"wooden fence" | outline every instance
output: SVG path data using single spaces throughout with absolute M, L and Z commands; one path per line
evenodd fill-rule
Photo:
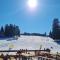
M 21 50 L 6 50 L 0 51 L 0 60 L 60 60 L 60 55 L 56 54 L 57 55 L 50 54 L 50 52 L 48 52 L 45 50 L 26 50 L 28 49 L 25 50 L 21 49 L 23 50 L 19 49 Z M 34 52 L 34 55 L 30 55 L 30 52 Z M 23 55 L 22 53 L 29 54 L 27 55 Z M 13 53 L 14 52 L 16 54 L 10 54 L 8 53 Z M 41 53 L 41 51 L 44 52 L 46 53 Z M 5 54 L 6 53 L 8 54 Z

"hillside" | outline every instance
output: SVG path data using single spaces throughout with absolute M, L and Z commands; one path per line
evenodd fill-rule
M 60 49 L 60 45 L 59 45 L 55 42 L 54 41 L 54 40 L 48 37 L 38 36 L 29 36 L 21 35 L 21 37 L 20 37 L 16 40 L 11 40 L 13 39 L 9 40 L 11 39 L 0 40 L 0 50 L 7 50 L 11 49 L 14 50 L 15 48 L 15 50 L 19 49 L 17 50 L 22 49 L 31 49 L 29 50 L 33 49 L 31 50 L 40 49 L 41 46 L 41 50 L 42 49 L 46 48 L 44 49 L 48 48 L 52 50 L 50 51 L 54 53 L 58 51 L 59 53 Z

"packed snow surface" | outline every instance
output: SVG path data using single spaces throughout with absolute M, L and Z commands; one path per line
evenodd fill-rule
M 27 49 L 32 50 L 41 49 L 39 48 L 44 49 L 44 48 L 47 49 L 48 48 L 52 51 L 50 52 L 55 52 L 53 53 L 58 52 L 60 51 L 60 45 L 59 45 L 55 42 L 54 41 L 54 40 L 48 37 L 38 36 L 28 36 L 22 35 L 16 40 L 12 40 L 11 38 L 11 41 L 8 37 L 8 39 L 0 40 L 0 50 L 9 50 L 9 49 L 13 50 L 16 49 L 14 50 Z

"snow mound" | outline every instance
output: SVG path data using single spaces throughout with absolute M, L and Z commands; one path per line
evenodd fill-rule
M 53 53 L 58 52 L 60 51 L 60 45 L 59 45 L 55 42 L 54 41 L 54 40 L 48 37 L 38 36 L 29 36 L 21 35 L 22 36 L 17 39 L 18 40 L 13 40 L 9 41 L 11 40 L 7 41 L 7 39 L 3 40 L 0 40 L 0 50 L 10 50 L 8 49 L 15 50 L 13 49 L 17 50 L 24 49 L 28 49 L 30 50 L 33 49 L 31 50 L 35 49 L 33 50 L 37 49 L 41 49 L 39 48 L 44 49 L 44 48 L 47 49 L 48 48 L 52 51 L 50 52 L 55 52 Z

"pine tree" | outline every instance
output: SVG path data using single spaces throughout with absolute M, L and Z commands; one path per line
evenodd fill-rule
M 52 32 L 50 30 L 49 35 L 49 37 L 53 38 L 52 37 Z
M 7 23 L 5 26 L 5 37 L 8 37 L 9 35 L 9 27 Z
M 59 21 L 56 17 L 53 21 L 52 31 L 52 35 L 53 39 L 60 39 L 60 30 Z
M 20 30 L 18 26 L 15 26 L 15 30 L 14 31 L 16 32 L 14 32 L 16 36 L 20 36 Z
M 9 26 L 9 36 L 12 37 L 14 36 L 14 27 L 11 23 Z
M 4 35 L 4 30 L 3 25 L 0 30 L 0 37 L 2 37 L 3 39 Z

